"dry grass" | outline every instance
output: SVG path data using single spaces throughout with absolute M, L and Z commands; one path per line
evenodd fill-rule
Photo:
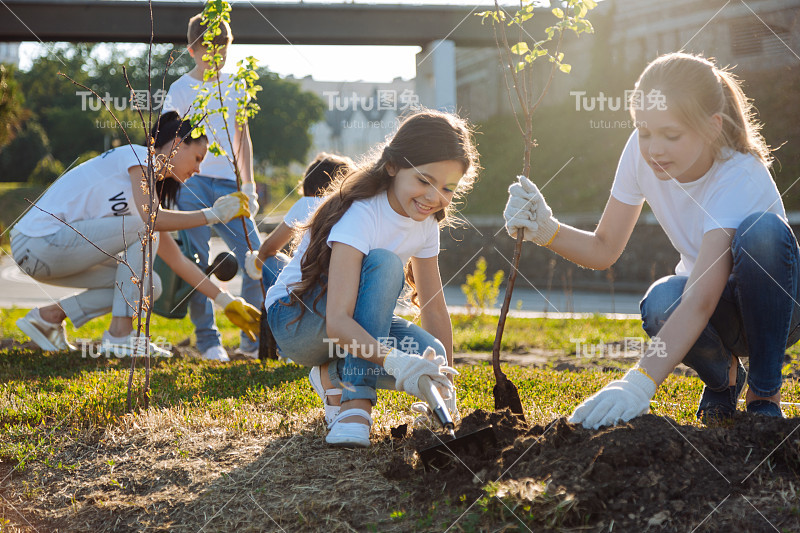
M 381 531 L 406 531 L 403 522 L 388 518 L 392 510 L 402 507 L 406 495 L 380 472 L 396 453 L 387 428 L 412 421 L 410 415 L 377 414 L 372 447 L 364 450 L 342 450 L 325 446 L 323 439 L 325 432 L 321 408 L 304 415 L 286 417 L 260 408 L 238 409 L 234 417 L 246 417 L 257 430 L 231 431 L 237 420 L 215 418 L 205 412 L 187 412 L 180 408 L 153 410 L 123 418 L 118 425 L 98 433 L 63 434 L 62 449 L 48 460 L 52 464 L 72 465 L 54 469 L 40 463 L 31 465 L 21 474 L 15 472 L 5 485 L 2 515 L 13 523 L 4 525 L 3 531 L 206 531 L 365 531 L 371 523 Z

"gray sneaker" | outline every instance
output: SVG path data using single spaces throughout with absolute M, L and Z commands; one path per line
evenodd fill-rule
M 37 307 L 15 322 L 17 327 L 28 336 L 44 351 L 60 351 L 67 350 L 74 351 L 78 349 L 68 342 L 64 326 L 64 322 L 57 324 L 45 321 L 41 316 Z
M 119 357 L 144 357 L 146 354 L 146 348 L 147 342 L 145 336 L 137 337 L 135 332 L 123 337 L 114 337 L 108 331 L 104 331 L 102 338 L 101 353 L 108 357 L 114 356 Z M 172 353 L 150 342 L 149 345 L 151 357 L 172 357 Z

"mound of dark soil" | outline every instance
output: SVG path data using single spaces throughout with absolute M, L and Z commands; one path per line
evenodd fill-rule
M 741 413 L 727 426 L 708 427 L 682 426 L 668 418 L 646 415 L 626 424 L 594 431 L 570 424 L 562 417 L 545 426 L 524 427 L 509 411 L 489 413 L 477 410 L 462 421 L 456 435 L 462 435 L 492 424 L 498 443 L 496 447 L 460 455 L 448 468 L 427 473 L 419 465 L 416 470 L 399 459 L 388 467 L 386 477 L 407 480 L 421 503 L 444 493 L 454 500 L 464 495 L 468 504 L 480 497 L 487 482 L 500 482 L 501 494 L 528 504 L 534 511 L 543 500 L 565 502 L 557 523 L 563 527 L 588 526 L 589 530 L 608 531 L 613 522 L 613 531 L 694 531 L 716 531 L 731 528 L 744 531 L 800 531 L 800 435 L 798 419 L 780 420 Z M 405 443 L 418 451 L 439 441 L 427 429 L 417 429 Z M 536 523 L 535 512 L 525 522 Z M 545 521 L 537 526 L 553 525 Z

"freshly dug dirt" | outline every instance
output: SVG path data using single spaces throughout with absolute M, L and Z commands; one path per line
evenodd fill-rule
M 740 413 L 734 421 L 725 426 L 707 427 L 681 426 L 669 418 L 646 415 L 626 424 L 594 431 L 571 424 L 562 417 L 545 426 L 526 427 L 507 411 L 497 412 L 476 411 L 461 421 L 457 437 L 492 424 L 498 444 L 494 449 L 463 454 L 448 467 L 436 472 L 425 472 L 420 464 L 411 465 L 398 458 L 384 471 L 387 477 L 407 483 L 420 502 L 447 495 L 453 500 L 465 495 L 467 505 L 485 494 L 483 487 L 490 482 L 497 482 L 497 495 L 524 504 L 531 511 L 515 513 L 533 529 L 578 527 L 590 531 L 758 531 L 800 531 L 800 419 L 779 420 Z M 424 428 L 415 430 L 404 443 L 417 451 L 439 442 L 432 432 Z

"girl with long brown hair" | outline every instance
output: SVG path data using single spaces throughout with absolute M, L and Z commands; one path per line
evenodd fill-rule
M 440 226 L 450 223 L 453 198 L 468 192 L 478 168 L 477 155 L 467 123 L 453 114 L 425 110 L 404 119 L 391 140 L 377 149 L 373 159 L 335 180 L 327 190 L 326 198 L 310 219 L 292 258 L 266 296 L 268 322 L 282 355 L 311 368 L 309 379 L 323 401 L 330 430 L 325 441 L 338 446 L 368 446 L 372 407 L 376 403 L 376 388 L 396 389 L 422 398 L 417 381 L 426 374 L 441 391 L 454 412 L 456 404 L 454 387 L 446 374 L 456 373 L 452 367 L 452 328 L 443 293 L 438 264 Z M 406 280 L 413 290 L 412 301 L 419 305 L 422 328 L 393 314 Z
M 800 250 L 786 217 L 781 197 L 769 171 L 771 156 L 737 78 L 705 58 L 684 53 L 671 53 L 653 60 L 639 77 L 631 108 L 636 128 L 623 151 L 605 211 L 594 233 L 559 224 L 536 186 L 523 177 L 511 187 L 505 213 L 507 229 L 512 236 L 522 229 L 526 239 L 547 247 L 566 258 L 588 268 L 607 269 L 623 252 L 645 200 L 681 257 L 674 274 L 655 281 L 640 304 L 644 329 L 652 339 L 639 363 L 624 376 L 581 403 L 569 421 L 594 428 L 628 420 L 648 412 L 655 390 L 681 361 L 695 370 L 705 385 L 696 416 L 705 423 L 733 418 L 739 397 L 747 381 L 746 410 L 751 413 L 780 418 L 781 369 L 786 347 L 796 342 L 800 336 Z M 748 372 L 739 358 L 749 358 Z

